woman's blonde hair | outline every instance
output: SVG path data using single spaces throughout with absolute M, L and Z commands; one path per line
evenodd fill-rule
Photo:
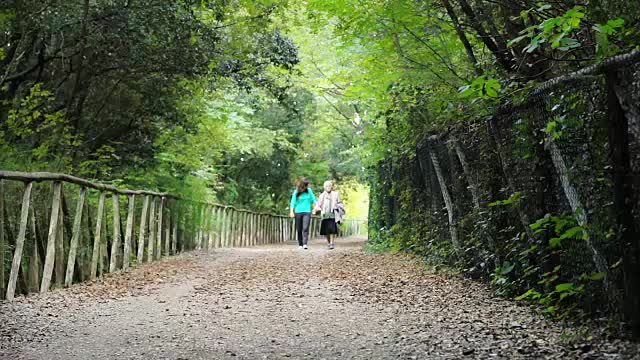
M 330 180 L 328 180 L 324 182 L 323 187 L 327 187 L 325 186 L 330 185 L 333 189 L 333 182 Z

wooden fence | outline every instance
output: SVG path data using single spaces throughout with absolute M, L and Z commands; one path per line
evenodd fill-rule
M 125 271 L 131 267 L 187 251 L 196 250 L 208 251 L 222 247 L 241 247 L 280 243 L 295 240 L 294 222 L 287 216 L 255 212 L 224 205 L 183 199 L 171 194 L 148 191 L 125 190 L 63 174 L 0 171 L 0 299 L 12 300 L 17 293 L 46 292 L 52 287 L 67 287 L 74 283 L 93 279 L 106 273 Z M 346 220 L 341 227 L 341 236 L 365 235 L 366 222 L 359 220 Z M 311 225 L 311 238 L 319 237 L 319 218 L 313 217 Z M 76 204 L 73 216 L 69 209 L 69 204 Z

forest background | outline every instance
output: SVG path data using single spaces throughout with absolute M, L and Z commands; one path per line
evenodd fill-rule
M 296 177 L 307 176 L 318 191 L 325 179 L 335 179 L 346 200 L 350 217 L 367 217 L 368 191 L 358 150 L 362 142 L 362 128 L 349 101 L 328 88 L 332 82 L 319 66 L 332 75 L 344 55 L 317 47 L 303 20 L 292 26 L 287 23 L 306 16 L 299 5 L 269 1 L 86 1 L 14 1 L 0 7 L 1 49 L 0 168 L 7 170 L 63 172 L 123 187 L 153 189 L 180 194 L 185 197 L 236 205 L 241 207 L 285 213 Z
M 0 10 L 1 46 L 0 51 L 0 165 L 9 170 L 62 172 L 133 188 L 155 189 L 262 210 L 283 210 L 296 176 L 309 176 L 317 188 L 324 179 L 334 179 L 342 186 L 355 218 L 367 214 L 367 167 L 372 168 L 383 156 L 410 151 L 425 133 L 485 116 L 496 99 L 522 90 L 530 81 L 541 80 L 631 47 L 637 39 L 638 3 L 631 1 L 590 1 L 588 7 L 569 1 L 540 2 L 534 1 L 314 1 L 233 0 L 49 1 L 5 1 Z

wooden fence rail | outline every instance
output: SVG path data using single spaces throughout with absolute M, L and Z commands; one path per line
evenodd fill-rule
M 211 251 L 223 247 L 244 247 L 295 241 L 295 231 L 292 219 L 282 215 L 255 212 L 226 205 L 184 199 L 172 194 L 138 190 L 125 190 L 63 174 L 0 171 L 0 299 L 12 300 L 16 295 L 39 291 L 43 293 L 54 287 L 70 286 L 74 283 L 93 279 L 104 274 L 127 270 L 132 266 L 137 266 L 183 252 L 195 250 Z M 341 227 L 341 236 L 366 235 L 366 221 L 347 219 Z M 319 238 L 319 218 L 312 217 L 311 238 Z M 68 203 L 75 203 L 75 212 L 70 212 Z

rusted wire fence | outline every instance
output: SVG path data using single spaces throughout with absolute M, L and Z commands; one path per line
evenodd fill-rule
M 542 84 L 522 100 L 500 106 L 489 121 L 480 120 L 457 125 L 442 133 L 428 135 L 419 143 L 413 156 L 390 157 L 380 163 L 372 191 L 372 238 L 393 239 L 400 247 L 422 254 L 432 262 L 461 266 L 468 275 L 493 281 L 498 290 L 515 296 L 527 292 L 546 301 L 549 311 L 555 311 L 554 305 L 577 301 L 581 307 L 595 314 L 621 314 L 636 330 L 640 328 L 640 169 L 640 51 L 635 51 Z
M 0 171 L 0 299 L 12 300 L 18 294 L 49 291 L 53 287 L 61 287 L 96 278 L 104 274 L 127 270 L 131 267 L 158 260 L 165 257 L 192 250 L 210 251 L 222 247 L 245 247 L 293 241 L 295 233 L 293 219 L 280 215 L 255 212 L 224 205 L 182 199 L 172 194 L 147 191 L 122 190 L 115 187 L 62 174 Z M 354 236 L 363 233 L 363 221 L 350 219 L 341 226 L 341 236 Z M 311 238 L 319 238 L 319 219 L 315 217 L 312 222 Z

